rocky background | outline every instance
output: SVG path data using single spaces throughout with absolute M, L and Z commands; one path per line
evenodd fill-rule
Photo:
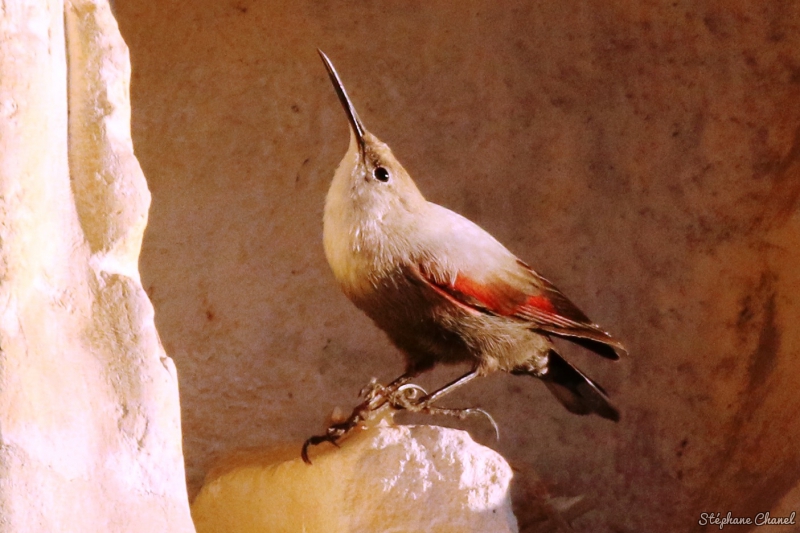
M 800 3 L 786 1 L 520 2 L 364 2 L 229 0 L 118 1 L 114 10 L 132 57 L 133 143 L 153 196 L 140 264 L 143 283 L 154 305 L 159 333 L 178 370 L 189 489 L 194 494 L 213 460 L 236 448 L 295 443 L 320 430 L 334 406 L 354 406 L 357 391 L 372 376 L 388 381 L 402 372 L 401 356 L 336 287 L 321 246 L 321 212 L 330 179 L 348 144 L 348 125 L 315 49 L 322 48 L 334 61 L 366 126 L 391 146 L 428 198 L 472 218 L 560 287 L 595 320 L 628 344 L 631 357 L 614 364 L 575 350 L 566 353 L 607 388 L 623 412 L 620 424 L 569 415 L 539 383 L 511 376 L 492 376 L 459 392 L 450 405 L 479 405 L 494 415 L 502 431 L 499 443 L 481 422 L 456 423 L 502 453 L 516 469 L 518 516 L 524 518 L 531 491 L 587 496 L 594 508 L 574 523 L 576 530 L 598 532 L 685 531 L 697 528 L 700 512 L 785 515 L 800 508 L 800 416 L 800 328 Z M 464 370 L 449 368 L 421 381 L 430 386 Z

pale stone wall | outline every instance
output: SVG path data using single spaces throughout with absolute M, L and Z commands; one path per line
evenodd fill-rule
M 153 309 L 140 283 L 137 263 L 150 197 L 130 141 L 129 59 L 108 4 L 103 1 L 0 1 L 0 532 L 192 532 L 185 487 L 175 366 L 162 349 L 153 321 Z
M 597 506 L 575 523 L 580 531 L 687 531 L 705 510 L 744 514 L 800 507 L 798 500 L 800 417 L 800 303 L 800 163 L 800 3 L 775 0 L 616 2 L 570 0 L 554 2 L 364 2 L 217 0 L 132 0 L 116 3 L 118 21 L 132 52 L 134 143 L 154 197 L 143 248 L 142 274 L 164 343 L 180 370 L 187 470 L 194 491 L 216 455 L 240 447 L 299 442 L 319 430 L 333 406 L 352 407 L 356 391 L 372 376 L 390 380 L 401 371 L 400 356 L 338 290 L 326 265 L 321 244 L 321 210 L 330 179 L 347 146 L 347 124 L 315 49 L 320 46 L 335 62 L 366 126 L 391 146 L 428 198 L 471 217 L 564 289 L 588 314 L 627 343 L 632 356 L 615 364 L 571 353 L 586 371 L 603 383 L 622 409 L 620 425 L 569 415 L 534 381 L 500 375 L 469 386 L 452 400 L 454 405 L 481 405 L 495 416 L 502 432 L 496 447 L 518 471 L 518 481 L 535 471 L 554 495 L 587 495 Z

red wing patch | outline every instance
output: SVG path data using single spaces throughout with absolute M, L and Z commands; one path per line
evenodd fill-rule
M 521 300 L 524 301 L 524 294 L 519 291 L 515 291 L 510 287 L 498 284 L 490 285 L 482 285 L 467 277 L 459 273 L 456 277 L 455 283 L 452 286 L 452 290 L 461 295 L 465 296 L 467 301 L 474 301 L 478 306 L 498 315 L 509 316 L 513 315 L 518 308 Z
M 481 284 L 461 273 L 457 274 L 454 282 L 439 282 L 421 267 L 419 271 L 422 276 L 435 290 L 462 305 L 480 311 L 502 316 L 516 316 L 523 319 L 533 311 L 539 315 L 556 314 L 556 309 L 552 302 L 544 295 L 530 295 L 506 283 Z
M 556 314 L 556 310 L 552 302 L 551 302 L 544 296 L 530 296 L 525 303 L 523 307 L 534 307 L 539 309 L 546 313 L 551 314 Z M 514 311 L 520 311 L 518 309 Z
M 515 317 L 542 325 L 551 325 L 562 328 L 590 326 L 588 318 L 553 286 L 542 278 L 536 278 L 543 286 L 539 294 L 530 294 L 537 289 L 532 282 L 526 291 L 502 281 L 484 284 L 466 276 L 462 273 L 457 274 L 454 281 L 445 280 L 439 281 L 424 265 L 420 265 L 417 271 L 422 279 L 439 293 L 461 305 L 477 311 L 485 312 L 501 316 Z M 531 275 L 537 275 L 530 271 Z
M 613 339 L 605 332 L 591 322 L 585 314 L 548 281 L 529 269 L 528 270 L 533 278 L 528 291 L 524 291 L 511 284 L 500 281 L 489 284 L 482 284 L 458 272 L 454 281 L 444 280 L 440 281 L 422 264 L 413 272 L 417 278 L 453 304 L 473 314 L 482 313 L 511 317 L 528 322 L 532 328 L 571 340 L 607 358 L 616 359 L 625 351 L 621 344 Z M 537 290 L 539 294 L 530 294 Z

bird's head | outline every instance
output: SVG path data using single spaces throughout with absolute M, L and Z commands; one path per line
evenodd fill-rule
M 353 209 L 363 210 L 365 215 L 383 217 L 397 210 L 415 212 L 425 200 L 408 173 L 397 160 L 388 146 L 366 130 L 353 105 L 332 63 L 322 51 L 318 51 L 325 65 L 338 97 L 345 111 L 350 127 L 350 143 L 348 151 L 336 172 L 329 195 L 342 195 L 341 201 L 349 200 Z

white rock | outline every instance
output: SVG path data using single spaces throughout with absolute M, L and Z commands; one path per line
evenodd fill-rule
M 10 0 L 0 7 L 0 330 L 0 530 L 19 532 L 193 532 L 184 482 L 176 370 L 160 344 L 153 320 L 153 309 L 139 281 L 137 261 L 149 203 L 147 185 L 133 153 L 129 127 L 128 56 L 107 1 Z
M 289 452 L 295 457 L 281 462 L 274 453 L 256 452 L 229 462 L 208 480 L 193 503 L 192 512 L 198 533 L 302 532 L 351 533 L 363 532 L 492 533 L 517 532 L 517 523 L 511 509 L 508 487 L 512 477 L 511 468 L 499 454 L 474 442 L 466 432 L 433 426 L 390 426 L 382 425 L 358 433 L 345 441 L 339 449 L 326 445 L 311 450 L 312 465 L 306 465 L 299 457 L 299 448 Z

